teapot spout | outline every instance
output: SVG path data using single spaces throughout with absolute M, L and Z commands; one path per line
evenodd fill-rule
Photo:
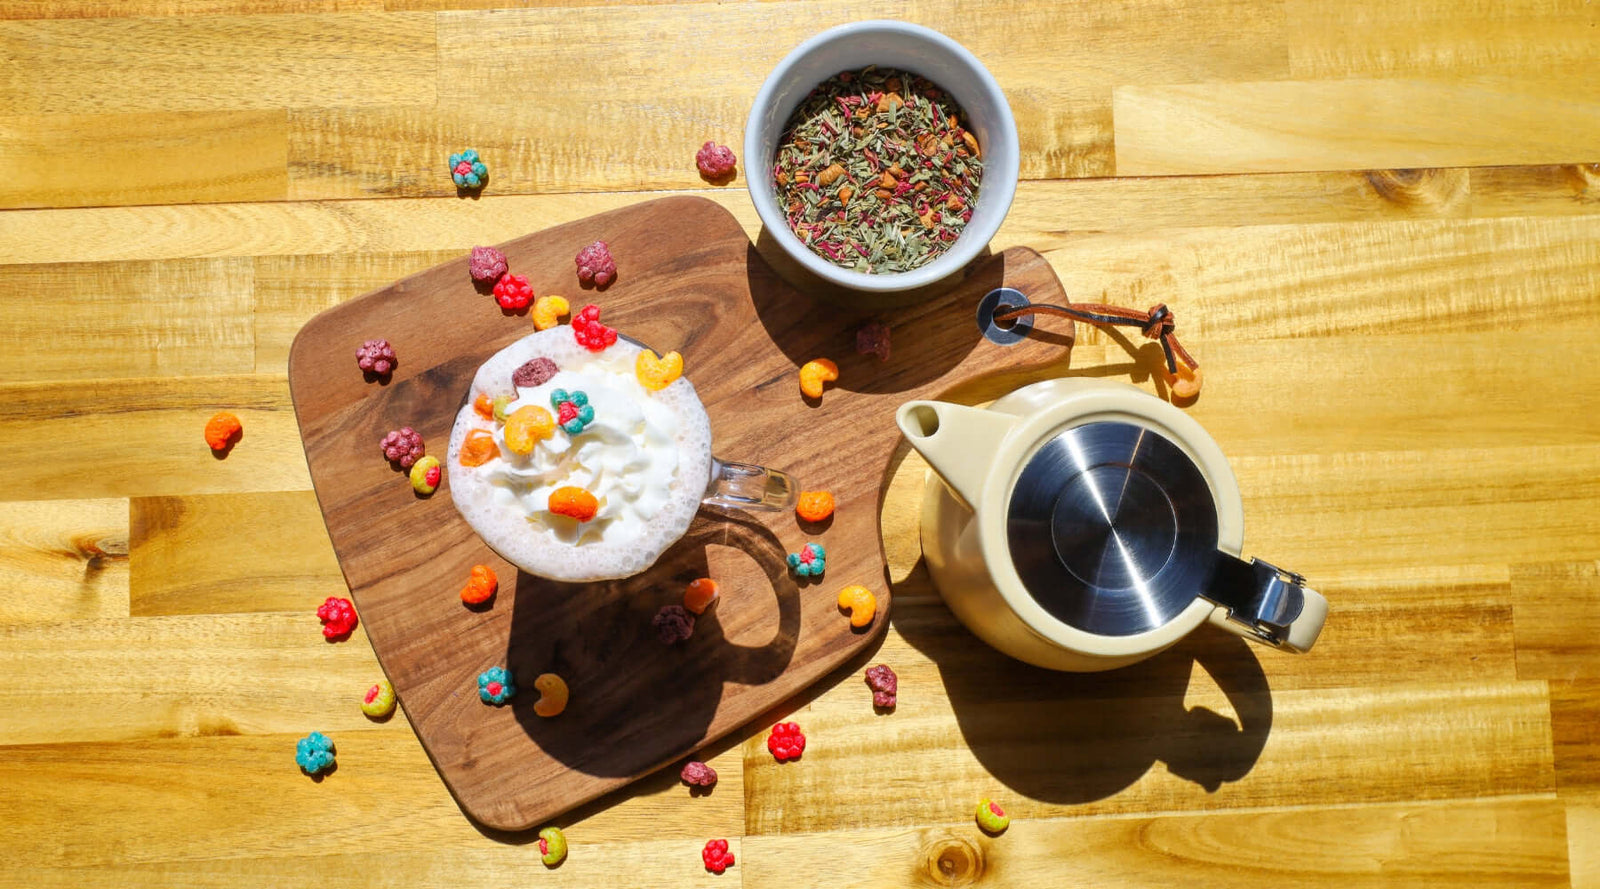
M 1015 415 L 936 401 L 912 401 L 901 405 L 896 414 L 896 422 L 908 442 L 929 464 L 956 496 L 970 509 L 979 502 L 982 486 L 1001 443 L 1020 419 Z

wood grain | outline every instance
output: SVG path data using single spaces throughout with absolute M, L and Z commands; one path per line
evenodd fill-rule
M 131 501 L 131 571 L 138 580 L 129 587 L 129 608 L 134 616 L 284 611 L 309 613 L 328 596 L 348 595 L 313 494 L 309 492 L 266 493 L 136 498 Z
M 1517 674 L 1526 679 L 1543 678 L 1554 680 L 1600 679 L 1600 562 L 1585 562 L 1518 566 L 1511 579 L 1517 635 Z
M 384 0 L 0 0 L 0 19 L 60 19 L 126 17 L 181 16 L 376 11 L 384 8 Z
M 129 616 L 129 514 L 126 500 L 50 500 L 7 504 L 0 512 L 0 591 L 0 625 L 80 618 L 113 618 Z

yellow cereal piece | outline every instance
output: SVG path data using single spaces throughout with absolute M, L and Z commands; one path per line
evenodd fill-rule
M 536 443 L 550 438 L 556 426 L 555 419 L 547 409 L 537 405 L 526 405 L 509 414 L 504 429 L 504 438 L 508 449 L 519 455 L 526 455 L 532 452 Z
M 437 488 L 442 479 L 442 471 L 439 460 L 431 455 L 426 455 L 418 460 L 412 467 L 409 474 L 410 483 L 416 493 L 423 495 L 431 495 Z
M 534 686 L 542 695 L 534 706 L 534 712 L 539 716 L 548 718 L 557 716 L 565 710 L 569 697 L 568 685 L 555 673 L 542 673 L 535 679 Z
M 838 607 L 850 611 L 850 624 L 857 628 L 865 627 L 872 623 L 876 610 L 876 598 L 870 590 L 863 586 L 851 585 L 842 589 L 838 596 Z
M 657 359 L 652 350 L 646 349 L 637 356 L 635 370 L 637 378 L 643 387 L 651 391 L 661 391 L 679 378 L 683 369 L 683 361 L 681 355 L 674 350 Z
M 837 365 L 829 359 L 819 358 L 808 362 L 799 369 L 800 390 L 808 398 L 819 399 L 823 396 L 824 383 L 837 380 L 839 373 Z
M 558 325 L 560 317 L 569 314 L 570 308 L 568 300 L 563 297 L 554 295 L 549 295 L 538 298 L 535 302 L 531 315 L 536 329 L 545 330 Z

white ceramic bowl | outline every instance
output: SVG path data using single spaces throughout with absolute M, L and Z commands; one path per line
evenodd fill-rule
M 764 227 L 789 256 L 816 276 L 842 287 L 871 292 L 898 292 L 926 286 L 960 271 L 978 255 L 997 232 L 1013 200 L 1019 171 L 1018 138 L 1014 118 L 999 85 L 973 54 L 945 35 L 924 27 L 900 21 L 874 20 L 841 25 L 805 40 L 776 66 L 757 94 L 745 128 L 743 157 L 748 188 Z M 773 191 L 772 170 L 777 142 L 789 117 L 812 88 L 839 72 L 869 66 L 900 68 L 928 78 L 952 96 L 964 111 L 981 147 L 984 168 L 972 217 L 950 249 L 936 260 L 907 273 L 868 274 L 842 268 L 813 253 L 790 229 Z

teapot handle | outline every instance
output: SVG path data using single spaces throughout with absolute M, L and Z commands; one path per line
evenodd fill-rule
M 1321 594 L 1305 585 L 1305 578 L 1260 559 L 1244 560 L 1219 550 L 1211 580 L 1207 585 L 1204 596 L 1219 606 L 1210 622 L 1245 638 L 1294 653 L 1304 653 L 1312 648 L 1324 625 L 1328 609 L 1327 600 Z

